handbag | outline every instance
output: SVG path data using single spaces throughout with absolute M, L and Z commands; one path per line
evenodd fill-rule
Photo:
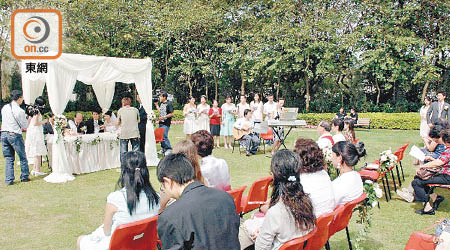
M 427 180 L 436 175 L 440 173 L 441 169 L 441 167 L 433 167 L 429 168 L 420 168 L 416 175 L 421 179 L 423 180 Z

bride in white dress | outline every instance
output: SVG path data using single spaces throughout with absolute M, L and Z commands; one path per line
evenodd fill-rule
M 37 110 L 35 110 L 33 115 L 29 122 L 29 125 L 26 133 L 25 148 L 26 154 L 28 158 L 33 159 L 34 164 L 33 169 L 30 174 L 36 176 L 46 175 L 46 173 L 40 172 L 41 162 L 41 157 L 47 155 L 47 149 L 45 144 L 45 140 L 43 132 L 43 124 L 47 123 L 47 119 L 42 120 L 42 114 Z M 36 100 L 35 105 L 39 102 L 39 96 Z M 44 102 L 42 98 L 42 102 Z
M 427 123 L 427 112 L 430 106 L 431 102 L 432 101 L 430 97 L 425 97 L 424 101 L 424 105 L 421 107 L 420 112 L 421 121 L 420 126 L 420 136 L 423 138 L 428 138 L 429 133 L 430 129 Z

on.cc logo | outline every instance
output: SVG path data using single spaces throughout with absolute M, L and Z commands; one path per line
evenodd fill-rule
M 23 27 L 23 33 L 25 37 L 26 40 L 34 44 L 41 43 L 45 41 L 48 37 L 50 33 L 50 27 L 48 23 L 44 18 L 38 16 L 34 16 L 29 18 L 28 18 Z

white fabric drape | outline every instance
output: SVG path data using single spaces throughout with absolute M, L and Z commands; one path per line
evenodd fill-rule
M 26 73 L 25 63 L 34 61 L 22 61 L 22 85 L 27 104 L 33 102 L 36 97 L 42 94 L 43 86 L 46 81 L 50 106 L 54 114 L 62 114 L 68 102 L 73 90 L 76 80 L 92 85 L 100 105 L 103 108 L 109 108 L 113 100 L 115 82 L 134 83 L 143 103 L 146 112 L 150 113 L 152 109 L 151 103 L 152 93 L 151 73 L 152 67 L 151 58 L 141 59 L 115 58 L 63 53 L 58 59 L 44 61 L 48 63 L 48 73 Z M 146 153 L 147 165 L 152 166 L 158 165 L 158 161 L 152 123 L 148 122 L 146 135 Z M 64 154 L 63 144 L 58 142 L 53 145 L 53 152 L 54 156 L 52 162 L 54 166 L 61 164 L 65 164 L 67 160 Z

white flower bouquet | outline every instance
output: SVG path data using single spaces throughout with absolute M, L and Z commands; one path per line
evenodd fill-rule
M 397 156 L 393 154 L 391 150 L 390 149 L 380 153 L 380 157 L 379 164 L 380 166 L 379 171 L 389 171 L 389 169 L 390 167 L 395 165 L 397 161 Z
M 57 137 L 56 144 L 62 138 L 64 130 L 67 126 L 67 118 L 63 115 L 56 115 L 54 119 L 54 126 L 57 133 Z

